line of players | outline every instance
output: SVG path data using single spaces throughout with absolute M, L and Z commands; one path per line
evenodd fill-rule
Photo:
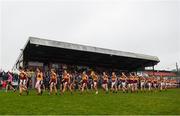
M 127 92 L 136 92 L 140 91 L 142 92 L 147 90 L 150 91 L 154 90 L 158 90 L 162 91 L 163 90 L 167 90 L 167 88 L 170 88 L 175 87 L 176 81 L 174 80 L 169 80 L 162 78 L 158 79 L 154 77 L 150 77 L 146 78 L 142 76 L 139 76 L 134 73 L 130 73 L 127 77 L 123 72 L 120 77 L 116 76 L 115 72 L 112 72 L 111 78 L 110 76 L 109 76 L 104 72 L 103 71 L 102 78 L 102 85 L 103 90 L 107 93 L 110 91 L 114 92 L 112 93 L 117 93 L 119 89 L 120 91 L 121 89 L 124 93 Z M 89 76 L 88 76 L 85 71 L 81 74 L 81 80 L 78 82 L 76 78 L 71 74 L 64 70 L 62 76 L 60 91 L 61 94 L 68 90 L 69 90 L 72 94 L 75 89 L 75 88 L 78 84 L 78 88 L 82 94 L 85 90 L 88 91 L 89 77 L 91 77 L 92 81 L 91 85 L 91 89 L 95 90 L 95 94 L 98 94 L 98 81 L 100 80 L 100 76 L 99 76 L 93 71 L 92 70 Z M 21 67 L 19 77 L 20 81 L 19 86 L 19 90 L 21 96 L 23 91 L 24 91 L 28 94 L 27 81 L 28 81 L 27 74 Z M 54 69 L 51 69 L 50 75 L 49 88 L 49 94 L 53 94 L 53 91 L 57 96 L 57 75 Z M 38 95 L 41 95 L 43 91 L 42 87 L 43 83 L 43 72 L 38 69 L 36 71 L 36 83 L 35 87 Z

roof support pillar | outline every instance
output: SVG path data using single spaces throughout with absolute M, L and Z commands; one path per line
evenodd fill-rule
M 153 66 L 153 77 L 154 75 L 154 64 Z

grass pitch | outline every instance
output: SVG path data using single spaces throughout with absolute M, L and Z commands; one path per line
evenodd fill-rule
M 24 95 L 20 97 L 18 93 L 14 93 L 10 91 L 7 93 L 1 90 L 0 93 L 0 115 L 5 114 L 30 114 L 28 115 L 34 114 L 51 115 L 56 114 L 71 115 L 69 114 L 90 115 L 103 115 L 101 114 L 109 115 L 107 114 L 116 115 L 122 114 L 125 115 L 129 115 L 133 114 L 138 115 L 146 115 L 159 114 L 174 115 L 172 114 L 180 115 L 180 89 L 173 89 L 161 92 L 157 92 L 149 93 L 151 92 L 143 93 L 121 93 L 123 92 L 105 94 L 102 90 L 96 96 L 94 92 L 85 93 L 81 95 L 79 92 L 76 92 L 72 95 L 68 92 L 63 95 L 48 95 L 48 92 L 46 92 L 41 96 L 37 96 L 34 91 L 30 91 L 30 94 L 28 96 Z

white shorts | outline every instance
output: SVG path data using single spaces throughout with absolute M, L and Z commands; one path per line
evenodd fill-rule
M 51 87 L 56 85 L 56 83 L 52 82 L 50 84 Z
M 141 88 L 145 86 L 145 82 L 141 82 Z
M 35 87 L 36 88 L 38 88 L 42 83 L 42 81 L 41 80 L 37 80 Z
M 25 79 L 21 79 L 20 81 L 20 85 L 25 85 L 26 87 L 27 80 Z
M 97 85 L 97 82 L 94 82 L 94 85 Z
M 132 82 L 131 85 L 129 82 L 128 87 L 129 88 L 133 87 L 133 86 Z
M 158 85 L 155 83 L 152 85 L 155 87 Z
M 152 84 L 150 83 L 148 83 L 148 87 L 151 87 Z
M 126 86 L 126 82 L 122 82 L 122 87 L 125 87 Z
M 138 84 L 136 83 L 134 83 L 134 87 L 137 88 Z
M 116 84 L 116 81 L 112 82 L 111 88 L 112 86 L 113 88 Z
M 161 87 L 165 85 L 164 84 L 162 81 L 160 84 Z

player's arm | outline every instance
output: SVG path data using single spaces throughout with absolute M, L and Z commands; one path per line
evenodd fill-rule
M 49 85 L 51 83 L 52 79 L 50 77 Z
M 132 74 L 130 72 L 130 77 L 132 77 Z
M 57 83 L 57 77 L 56 75 L 56 79 L 55 86 Z
M 49 85 L 52 81 L 51 75 L 50 74 L 50 76 Z
M 68 79 L 69 77 L 68 83 L 70 83 L 71 76 L 72 75 L 68 74 Z
M 26 78 L 26 80 L 28 80 L 28 76 L 27 72 L 24 71 L 24 75 Z M 27 84 L 27 81 L 26 82 Z
M 106 75 L 107 77 L 107 81 L 108 83 L 109 79 L 108 75 Z
M 22 71 L 22 73 L 27 79 L 27 73 L 24 71 Z
M 119 79 L 122 79 L 123 75 L 121 76 L 120 77 Z
M 42 79 L 44 79 L 45 75 L 46 74 L 41 73 Z
M 82 83 L 83 79 L 83 75 L 81 75 L 81 78 L 80 83 Z
M 61 80 L 63 83 L 64 79 L 64 74 L 62 74 L 62 80 Z
M 122 74 L 126 77 L 124 78 L 129 78 L 124 74 Z
M 118 79 L 116 75 L 115 76 L 115 81 L 119 80 Z
M 57 84 L 57 74 L 55 72 L 54 74 L 55 80 L 56 78 L 55 84 Z

